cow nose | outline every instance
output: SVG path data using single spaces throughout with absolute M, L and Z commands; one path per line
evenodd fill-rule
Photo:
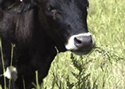
M 74 37 L 74 44 L 78 49 L 81 48 L 87 48 L 92 47 L 94 43 L 93 40 L 92 36 L 90 35 L 85 35 L 83 34 L 82 36 L 78 36 Z
M 93 38 L 91 33 L 87 32 L 89 33 L 82 33 L 75 35 L 71 36 L 68 41 L 68 42 L 65 46 L 67 50 L 70 50 L 77 54 L 81 54 L 84 53 L 84 54 L 88 53 L 92 50 L 95 45 Z

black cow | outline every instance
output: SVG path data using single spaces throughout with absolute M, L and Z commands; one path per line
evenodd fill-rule
M 10 66 L 11 58 L 11 44 L 15 44 L 14 51 L 13 63 L 12 63 L 14 67 L 16 67 L 18 73 L 18 77 L 15 82 L 15 88 L 18 89 L 23 89 L 24 82 L 22 81 L 25 81 L 25 85 L 26 89 L 30 89 L 33 87 L 32 82 L 35 82 L 35 71 L 38 70 L 38 73 L 39 83 L 41 83 L 43 79 L 47 74 L 50 67 L 51 63 L 56 55 L 57 53 L 57 48 L 59 52 L 63 52 L 67 50 L 69 50 L 77 54 L 86 54 L 90 52 L 94 46 L 94 41 L 92 37 L 91 33 L 89 33 L 87 25 L 87 8 L 89 4 L 87 0 L 38 0 L 34 0 L 35 4 L 34 5 L 31 1 L 33 0 L 29 0 L 28 4 L 22 1 L 22 2 L 8 10 L 9 9 L 5 7 L 5 9 L 1 8 L 0 11 L 0 24 L 1 24 L 0 28 L 2 31 L 2 47 L 4 56 L 5 66 L 6 67 Z M 0 83 L 4 86 L 3 77 L 0 77 Z M 2 68 L 2 60 L 0 60 L 0 68 Z M 10 5 L 17 2 L 16 1 L 14 2 L 9 2 L 9 6 Z M 0 73 L 2 74 L 4 70 L 0 69 Z

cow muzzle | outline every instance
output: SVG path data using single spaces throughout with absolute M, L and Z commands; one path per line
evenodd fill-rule
M 89 33 L 82 33 L 75 35 L 71 36 L 69 39 L 67 44 L 65 45 L 66 49 L 71 51 L 75 53 L 76 54 L 81 55 L 82 54 L 86 54 L 90 52 L 93 48 L 95 45 L 95 43 L 91 33 L 87 32 Z

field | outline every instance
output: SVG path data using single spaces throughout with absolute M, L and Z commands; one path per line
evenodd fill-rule
M 96 47 L 91 54 L 86 55 L 78 56 L 70 52 L 60 53 L 56 56 L 54 61 L 52 62 L 51 67 L 49 71 L 48 76 L 44 79 L 44 83 L 40 85 L 37 84 L 36 87 L 38 89 L 125 89 L 125 4 L 125 0 L 89 0 L 90 4 L 90 5 L 88 9 L 88 23 L 89 31 L 94 34 L 94 38 L 96 42 Z M 36 70 L 36 74 L 37 76 L 37 72 Z

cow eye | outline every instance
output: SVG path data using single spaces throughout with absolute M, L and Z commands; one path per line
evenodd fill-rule
M 53 6 L 49 5 L 47 9 L 48 12 L 53 12 L 51 11 L 56 10 Z
M 46 13 L 47 15 L 53 17 L 54 21 L 57 17 L 57 16 L 59 13 L 57 9 L 58 8 L 53 7 L 52 5 L 48 5 Z

